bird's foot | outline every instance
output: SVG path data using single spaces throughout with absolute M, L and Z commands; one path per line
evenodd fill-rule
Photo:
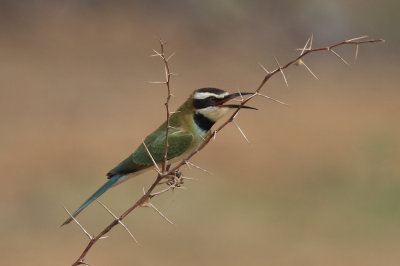
M 170 186 L 175 187 L 179 187 L 183 185 L 184 183 L 183 177 L 181 172 L 178 170 L 173 173 L 174 174 L 169 175 L 165 178 L 169 179 L 166 182 L 167 185 Z

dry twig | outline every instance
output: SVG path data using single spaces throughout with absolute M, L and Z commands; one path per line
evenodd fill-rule
M 170 99 L 172 96 L 170 83 L 171 79 L 171 76 L 175 74 L 171 73 L 170 68 L 168 62 L 175 54 L 175 52 L 168 56 L 166 56 L 165 52 L 165 48 L 166 42 L 163 42 L 160 38 L 160 52 L 157 51 L 153 49 L 154 52 L 156 53 L 151 56 L 157 56 L 161 58 L 164 64 L 165 77 L 165 81 L 163 82 L 166 86 L 167 90 L 167 95 L 165 104 L 166 110 L 166 122 L 165 143 L 166 143 L 164 153 L 162 167 L 162 172 L 165 172 L 167 167 L 168 149 L 169 144 L 168 143 L 168 136 L 170 125 L 170 117 L 172 113 L 170 112 L 169 107 L 169 103 Z

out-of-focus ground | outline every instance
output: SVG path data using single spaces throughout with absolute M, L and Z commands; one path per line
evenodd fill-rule
M 83 1 L 1 1 L 0 8 L 0 162 L 2 181 L 0 189 L 0 247 L 3 265 L 67 265 L 72 263 L 87 244 L 87 239 L 75 224 L 59 228 L 66 216 L 62 204 L 72 211 L 105 181 L 104 174 L 136 148 L 143 138 L 163 121 L 165 87 L 147 83 L 163 79 L 161 61 L 150 56 L 159 36 L 168 41 L 168 51 L 177 53 L 170 63 L 173 71 L 180 74 L 173 79 L 174 95 L 172 105 L 174 109 L 196 88 L 210 86 L 232 91 L 253 89 L 262 80 L 263 72 L 256 64 L 260 62 L 270 69 L 274 67 L 273 55 L 283 63 L 296 56 L 295 48 L 302 47 L 310 34 L 314 33 L 314 46 L 320 46 L 365 34 L 386 39 L 387 43 L 361 46 L 357 62 L 348 68 L 330 53 L 313 54 L 305 60 L 318 76 L 316 81 L 304 68 L 293 67 L 285 72 L 289 83 L 287 89 L 280 76 L 275 76 L 262 92 L 291 104 L 286 107 L 260 98 L 252 102 L 260 111 L 242 111 L 237 120 L 251 141 L 247 144 L 233 125 L 228 127 L 193 161 L 214 174 L 208 175 L 196 170 L 184 170 L 184 175 L 199 179 L 185 184 L 188 189 L 176 191 L 155 199 L 154 204 L 175 222 L 175 226 L 169 225 L 150 209 L 138 209 L 125 222 L 143 246 L 138 247 L 121 227 L 116 228 L 89 252 L 87 262 L 94 265 L 395 265 L 400 261 L 400 118 L 398 1 L 311 1 Z M 155 175 L 148 173 L 111 190 L 100 199 L 119 215 L 139 197 L 143 186 L 149 186 Z M 96 233 L 112 220 L 98 204 L 93 204 L 78 217 L 90 232 Z M 353 62 L 354 46 L 338 50 L 349 62 Z

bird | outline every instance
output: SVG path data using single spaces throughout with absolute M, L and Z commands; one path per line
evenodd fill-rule
M 213 125 L 233 108 L 256 109 L 256 108 L 244 105 L 232 104 L 224 104 L 228 101 L 240 96 L 253 94 L 255 93 L 247 92 L 230 93 L 218 88 L 207 87 L 194 90 L 186 101 L 170 116 L 169 121 L 167 159 L 169 163 L 173 163 L 186 157 L 199 146 L 207 135 L 211 134 L 211 129 Z M 151 169 L 154 164 L 153 159 L 157 164 L 161 164 L 164 160 L 167 120 L 163 124 L 145 138 L 142 144 L 130 155 L 107 173 L 108 180 L 83 203 L 61 226 L 68 224 L 83 210 L 92 202 L 110 188 L 115 186 L 129 179 L 142 173 L 146 170 Z

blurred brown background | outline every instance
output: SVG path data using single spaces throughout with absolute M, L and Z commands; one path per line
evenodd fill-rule
M 87 239 L 74 224 L 58 228 L 66 216 L 62 204 L 72 211 L 105 181 L 105 173 L 136 148 L 143 138 L 164 120 L 165 87 L 147 83 L 162 79 L 163 72 L 160 60 L 150 57 L 153 48 L 158 48 L 158 37 L 168 41 L 168 52 L 177 52 L 171 63 L 172 71 L 180 74 L 173 79 L 174 95 L 172 105 L 174 109 L 196 88 L 210 86 L 232 91 L 253 89 L 262 79 L 263 73 L 258 66 L 259 61 L 272 70 L 275 56 L 283 63 L 296 56 L 295 48 L 302 47 L 310 34 L 315 33 L 314 46 L 320 46 L 365 34 L 388 41 L 384 44 L 360 46 L 359 60 L 349 68 L 331 54 L 313 54 L 305 60 L 321 80 L 316 80 L 303 68 L 293 67 L 286 72 L 290 87 L 286 88 L 280 76 L 276 76 L 264 89 L 264 93 L 289 103 L 288 108 L 259 98 L 252 102 L 260 111 L 242 111 L 237 120 L 251 141 L 248 145 L 233 126 L 228 127 L 193 161 L 214 174 L 208 175 L 200 171 L 184 169 L 184 174 L 199 180 L 186 183 L 187 190 L 174 192 L 155 199 L 154 203 L 176 223 L 171 227 L 150 209 L 140 209 L 127 218 L 126 223 L 143 246 L 137 247 L 122 228 L 117 227 L 88 254 L 87 262 L 94 265 L 397 265 L 400 260 L 400 135 L 399 50 L 400 41 L 398 12 L 400 5 L 398 0 L 373 1 L 95 1 L 0 1 L 0 165 L 2 180 L 0 191 L 0 247 L 3 265 L 67 265 L 72 263 L 87 244 Z M 139 197 L 143 186 L 148 186 L 155 175 L 150 172 L 107 192 L 101 199 L 119 215 Z M 90 232 L 96 233 L 112 220 L 98 204 L 93 204 L 78 217 Z M 337 50 L 349 61 L 353 62 L 354 46 Z

